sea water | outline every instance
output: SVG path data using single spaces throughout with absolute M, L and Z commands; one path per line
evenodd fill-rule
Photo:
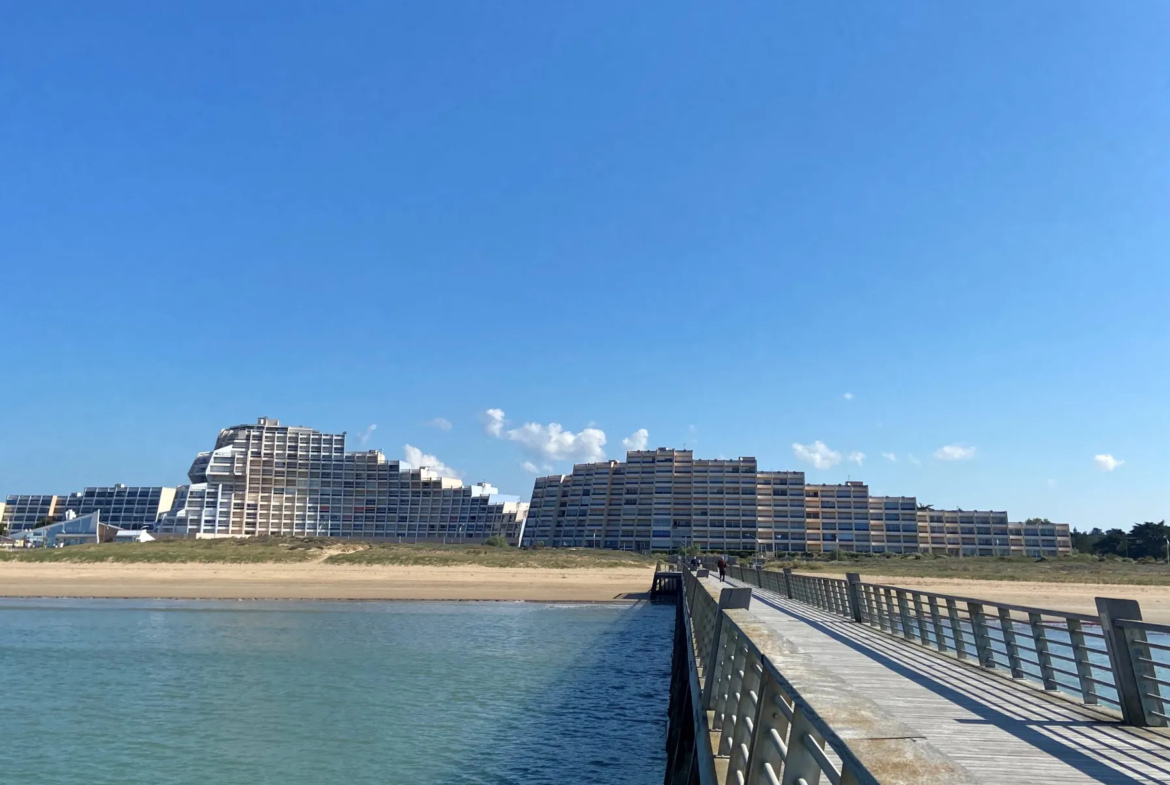
M 387 602 L 223 602 L 115 600 L 0 600 L 0 783 L 201 785 L 429 783 L 659 785 L 664 773 L 664 744 L 674 609 L 671 605 Z

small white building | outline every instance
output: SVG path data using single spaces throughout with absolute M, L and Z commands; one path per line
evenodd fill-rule
M 155 541 L 157 539 L 148 532 L 144 530 L 119 530 L 114 537 L 113 542 L 118 543 L 122 543 L 135 542 L 139 543 Z

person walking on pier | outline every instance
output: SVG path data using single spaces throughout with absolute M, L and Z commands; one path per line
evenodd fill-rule
M 724 557 L 720 556 L 717 562 L 717 566 L 719 571 L 719 577 L 721 582 L 726 582 L 726 574 L 727 562 Z

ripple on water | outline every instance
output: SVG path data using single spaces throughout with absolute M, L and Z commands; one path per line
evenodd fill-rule
M 147 601 L 59 601 L 48 603 L 6 601 L 0 612 L 0 663 L 4 700 L 0 729 L 7 750 L 2 782 L 74 785 L 107 782 L 182 785 L 393 783 L 492 785 L 586 782 L 601 785 L 657 785 L 663 777 L 665 728 L 674 609 L 667 605 L 620 605 L 432 603 L 215 603 Z

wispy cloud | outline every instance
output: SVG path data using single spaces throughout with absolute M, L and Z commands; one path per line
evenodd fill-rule
M 648 442 L 648 429 L 642 428 L 622 440 L 622 444 L 625 449 L 629 451 L 641 451 L 646 449 Z
M 1093 462 L 1096 469 L 1105 472 L 1111 472 L 1125 463 L 1123 460 L 1115 458 L 1112 454 L 1099 454 L 1094 456 Z
M 356 437 L 357 441 L 363 446 L 368 443 L 377 427 L 377 424 L 369 424 L 363 432 L 359 433 Z
M 943 446 L 933 453 L 933 457 L 937 460 L 944 461 L 954 461 L 971 460 L 975 455 L 977 448 L 955 444 Z
M 908 459 L 910 463 L 917 466 L 921 465 L 921 461 L 912 454 L 908 454 Z
M 889 452 L 881 452 L 882 457 L 891 462 L 897 462 L 897 458 L 896 454 Z
M 853 393 L 849 392 L 845 392 L 842 397 L 847 401 L 852 401 L 855 397 Z
M 505 414 L 502 409 L 492 408 L 485 411 L 481 418 L 485 433 L 492 436 L 500 437 L 505 423 Z
M 792 446 L 795 457 L 802 461 L 810 463 L 817 469 L 827 469 L 839 463 L 842 457 L 840 453 L 833 450 L 817 439 L 812 445 L 806 445 L 794 442 Z
M 434 455 L 424 453 L 421 449 L 406 443 L 403 447 L 404 460 L 414 468 L 428 468 L 443 477 L 458 479 L 463 478 L 463 472 L 448 466 Z
M 506 417 L 503 409 L 488 409 L 482 417 L 485 433 L 504 440 L 516 442 L 531 455 L 545 461 L 599 462 L 605 459 L 604 446 L 607 440 L 604 431 L 593 427 L 586 427 L 577 433 L 567 430 L 558 423 L 543 424 L 530 422 L 516 428 L 506 429 Z
M 855 463 L 860 466 L 864 464 L 866 457 L 865 453 L 859 451 L 855 451 L 848 454 L 847 460 Z
M 448 431 L 452 429 L 452 423 L 448 420 L 442 417 L 437 417 L 425 423 L 428 425 L 440 429 L 438 430 Z

